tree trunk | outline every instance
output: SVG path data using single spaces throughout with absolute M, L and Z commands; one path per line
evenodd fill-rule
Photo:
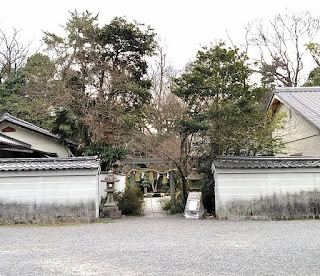
M 183 203 L 186 204 L 187 198 L 187 182 L 186 178 L 187 174 L 187 165 L 188 151 L 187 153 L 188 147 L 187 143 L 188 141 L 188 137 L 187 135 L 183 135 L 181 139 L 181 149 L 180 147 L 181 153 L 181 163 L 180 161 L 181 166 L 177 166 L 178 169 L 181 176 L 182 182 L 182 193 Z

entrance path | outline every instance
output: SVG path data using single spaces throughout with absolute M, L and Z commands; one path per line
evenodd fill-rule
M 162 209 L 160 201 L 160 197 L 147 197 L 149 198 L 144 198 L 145 202 L 144 213 L 144 217 L 149 218 L 162 218 L 165 216 L 165 212 Z

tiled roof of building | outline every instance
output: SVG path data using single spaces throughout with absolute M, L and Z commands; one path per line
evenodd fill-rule
M 31 147 L 31 145 L 18 140 L 7 136 L 0 133 L 0 144 L 5 145 L 12 146 L 16 146 L 20 147 L 29 148 Z
M 282 87 L 280 88 L 276 88 L 274 92 L 274 96 L 282 102 L 291 108 L 319 129 L 320 129 L 320 87 Z
M 4 158 L 0 159 L 0 171 L 27 171 L 48 170 L 55 170 L 78 169 L 98 169 L 100 165 L 99 160 L 96 156 L 91 157 L 83 157 L 61 158 Z
M 267 157 L 263 156 L 259 157 L 232 157 L 220 156 L 215 159 L 213 163 L 216 168 L 225 169 L 267 169 L 274 168 L 272 169 L 279 168 L 320 168 L 320 157 L 276 157 Z
M 60 138 L 59 135 L 51 133 L 51 132 L 43 128 L 37 126 L 28 122 L 11 115 L 11 114 L 8 113 L 4 113 L 0 118 L 0 123 L 6 121 L 19 126 L 26 129 L 45 135 L 55 139 L 59 139 Z M 69 144 L 75 144 L 75 143 L 68 139 L 65 139 L 65 141 Z
M 26 121 L 20 119 L 16 117 L 9 114 L 10 113 L 5 113 L 1 116 L 0 121 L 0 122 L 7 121 L 22 127 L 32 130 L 36 132 L 41 133 L 45 135 L 50 136 L 54 138 L 59 139 L 59 136 L 50 132 L 47 130 L 32 124 Z

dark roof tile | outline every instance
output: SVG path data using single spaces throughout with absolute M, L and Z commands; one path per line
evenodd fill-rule
M 282 87 L 280 88 L 276 88 L 274 92 L 275 96 L 282 102 L 291 108 L 306 119 L 315 126 L 320 129 L 320 108 L 319 110 L 320 102 L 320 87 Z
M 42 128 L 23 120 L 11 115 L 12 114 L 6 113 L 4 113 L 0 118 L 0 123 L 6 121 L 24 128 L 30 130 L 47 136 L 55 139 L 59 139 L 60 137 L 59 135 L 51 133 L 51 132 L 47 130 Z M 66 142 L 69 144 L 77 145 L 74 142 L 68 139 L 65 139 L 65 143 Z
M 0 133 L 0 144 L 12 146 L 15 146 L 29 148 L 31 147 L 31 145 L 26 143 L 13 138 Z
M 218 156 L 213 162 L 216 168 L 225 169 L 254 169 L 277 168 L 320 168 L 320 157 L 263 157 L 265 156 L 257 157 L 236 157 Z
M 77 169 L 98 169 L 100 165 L 99 164 L 99 159 L 95 156 L 93 157 L 83 157 L 61 158 L 4 158 L 0 159 L 0 171 L 24 171 L 45 170 L 54 170 Z

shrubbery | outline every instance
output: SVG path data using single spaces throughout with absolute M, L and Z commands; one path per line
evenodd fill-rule
M 113 164 L 116 160 L 120 160 L 123 156 L 124 158 L 126 151 L 122 148 L 116 148 L 109 145 L 99 143 L 95 143 L 88 146 L 84 149 L 83 155 L 86 156 L 91 156 L 98 155 L 101 161 L 101 169 L 104 170 L 108 170 L 111 168 L 112 162 Z
M 176 201 L 175 205 L 171 205 L 171 201 L 167 201 L 169 202 L 166 202 L 164 208 L 162 209 L 166 210 L 170 210 L 170 214 L 183 213 L 184 211 L 185 206 L 184 205 L 182 201 Z
M 119 208 L 122 212 L 122 214 L 129 215 L 140 215 L 141 213 L 144 200 L 143 199 L 143 194 L 140 189 L 137 189 L 133 190 L 129 188 L 128 188 L 124 191 L 126 192 L 121 192 L 115 193 L 115 201 L 116 201 Z

